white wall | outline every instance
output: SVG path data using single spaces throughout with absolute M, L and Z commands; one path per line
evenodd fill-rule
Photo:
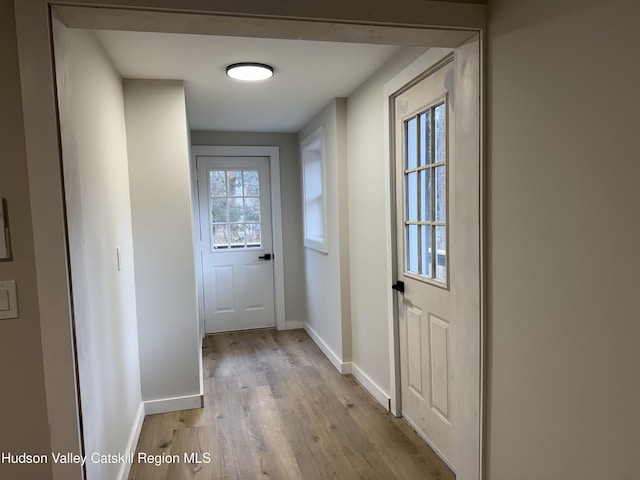
M 390 220 L 385 209 L 386 172 L 389 168 L 385 157 L 384 144 L 383 87 L 394 76 L 423 52 L 425 48 L 409 48 L 403 50 L 348 97 L 347 109 L 348 155 L 348 196 L 349 204 L 351 295 L 351 320 L 354 370 L 359 370 L 370 378 L 380 391 L 388 397 L 390 392 L 389 335 L 389 304 L 391 300 L 387 266 L 388 259 L 386 234 L 389 230 Z
M 637 457 L 640 446 L 640 298 L 638 294 L 640 227 L 638 220 L 640 166 L 638 151 L 638 113 L 640 105 L 640 67 L 637 60 L 640 41 L 640 3 L 636 1 L 556 1 L 498 0 L 490 2 L 489 46 L 488 265 L 489 308 L 488 475 L 491 480 L 604 479 L 627 480 L 639 478 Z
M 7 201 L 8 218 L 11 234 L 13 257 L 11 261 L 0 261 L 0 280 L 15 280 L 17 284 L 19 319 L 0 320 L 0 374 L 2 393 L 0 397 L 0 452 L 21 452 L 48 453 L 50 449 L 50 433 L 46 403 L 40 321 L 42 316 L 38 308 L 39 293 L 37 286 L 32 220 L 24 132 L 13 3 L 6 1 L 0 3 L 0 57 L 3 73 L 0 77 L 0 162 L 0 196 Z M 0 464 L 0 478 L 52 478 L 51 464 L 18 465 Z
M 490 4 L 488 157 L 489 227 L 488 250 L 489 326 L 488 467 L 490 480 L 636 478 L 635 446 L 639 445 L 637 364 L 638 302 L 634 272 L 638 271 L 636 208 L 640 200 L 634 185 L 640 164 L 632 161 L 638 100 L 636 54 L 639 12 L 637 2 L 596 0 L 541 2 L 496 0 Z M 2 445 L 17 449 L 38 449 L 47 443 L 42 398 L 44 368 L 36 339 L 40 319 L 43 332 L 51 324 L 63 330 L 65 320 L 55 286 L 45 280 L 64 277 L 64 249 L 49 245 L 50 256 L 42 256 L 42 242 L 60 235 L 61 221 L 55 187 L 46 188 L 55 174 L 57 150 L 51 116 L 50 71 L 47 62 L 46 4 L 39 3 L 36 18 L 20 34 L 27 150 L 22 147 L 19 106 L 12 101 L 21 95 L 15 68 L 11 10 L 3 2 L 0 34 L 8 43 L 0 42 L 0 53 L 7 69 L 2 77 L 3 121 L 8 133 L 3 143 L 1 186 L 13 205 L 14 233 L 20 239 L 14 264 L 0 264 L 0 274 L 19 277 L 21 319 L 0 322 L 3 388 L 11 394 L 0 396 L 3 426 Z M 416 22 L 430 17 L 388 2 L 375 2 L 374 20 Z M 55 432 L 71 409 L 63 402 L 49 412 L 53 444 L 65 443 L 76 436 L 76 425 L 70 420 L 64 432 Z M 364 20 L 369 11 L 354 3 L 348 13 L 340 14 L 345 2 L 314 3 L 323 18 L 348 17 Z M 64 332 L 62 336 L 43 340 L 45 359 L 69 355 Z M 289 2 L 247 2 L 241 6 L 251 13 L 270 7 L 273 13 L 292 14 Z M 46 376 L 47 395 L 58 398 L 74 393 L 72 384 L 57 391 L 53 381 L 60 369 Z M 39 476 L 31 465 L 20 477 L 48 478 L 48 466 Z M 308 4 L 297 3 L 295 8 L 302 17 Z M 594 276 L 593 264 L 608 259 Z M 420 2 L 426 10 L 441 2 Z M 39 312 L 32 301 L 48 308 Z
M 197 398 L 200 394 L 200 342 L 197 313 L 189 157 L 189 142 L 183 83 L 178 81 L 124 80 L 125 113 L 127 133 L 135 267 L 142 395 L 145 402 L 182 397 Z
M 304 266 L 302 242 L 301 176 L 297 135 L 292 133 L 259 133 L 236 132 L 191 131 L 191 145 L 240 146 L 279 146 L 281 196 L 284 261 L 285 296 L 285 312 L 288 325 L 298 325 L 305 321 L 306 313 L 306 308 L 304 282 Z
M 49 4 L 44 0 L 16 0 L 16 12 L 26 150 L 8 148 L 17 153 L 18 169 L 28 170 L 29 198 L 22 192 L 16 197 L 21 206 L 31 210 L 20 209 L 27 234 L 29 222 L 33 229 L 33 252 L 28 249 L 15 273 L 28 277 L 29 268 L 35 268 L 37 286 L 27 281 L 24 298 L 30 298 L 38 304 L 40 321 L 43 367 L 35 360 L 34 373 L 42 372 L 49 418 L 49 437 L 52 448 L 66 450 L 78 450 L 77 413 L 74 402 L 75 392 L 68 298 L 63 210 L 60 183 L 54 180 L 60 177 L 59 148 L 49 46 Z M 196 5 L 198 0 L 155 0 L 151 2 L 136 0 L 118 0 L 114 3 L 124 6 L 156 7 L 163 11 L 186 9 L 256 15 L 264 17 L 279 16 L 319 19 L 350 19 L 360 23 L 391 23 L 478 26 L 484 21 L 484 10 L 481 6 L 456 3 L 403 0 L 392 3 L 382 0 L 347 3 L 338 0 L 310 3 L 279 1 L 222 2 L 212 6 Z M 320 24 L 310 29 L 310 24 L 295 22 L 281 23 L 277 28 L 260 21 L 257 26 L 270 36 L 287 35 L 295 39 L 302 35 L 318 39 L 329 39 L 333 33 Z M 337 30 L 340 38 L 364 38 L 371 29 L 365 25 L 361 28 L 346 26 Z M 7 54 L 9 58 L 8 91 L 11 97 L 21 97 L 20 86 L 11 83 L 11 57 L 16 57 L 13 42 L 9 40 Z M 202 28 L 201 33 L 229 26 L 214 20 L 185 24 L 181 28 Z M 54 478 L 77 478 L 78 474 L 61 465 L 52 466 Z M 10 106 L 0 114 L 10 122 L 20 121 L 19 110 Z M 130 26 L 137 24 L 134 13 L 123 9 L 119 19 Z M 9 37 L 13 36 L 13 18 L 9 12 L 1 20 L 0 25 L 8 27 Z M 10 330 L 9 343 L 25 338 L 26 329 Z M 175 28 L 176 18 L 166 15 L 166 28 Z M 234 25 L 237 32 L 250 30 L 243 21 Z M 86 4 L 99 5 L 101 0 L 86 0 Z
M 133 251 L 126 136 L 122 84 L 121 79 L 93 32 L 67 29 L 55 20 L 56 62 L 63 157 L 74 313 L 85 447 L 86 453 L 126 453 L 130 446 L 128 442 L 142 415 Z M 115 479 L 124 465 L 87 462 L 87 476 L 92 479 Z M 117 268 L 116 248 L 120 248 L 121 270 Z
M 313 338 L 323 346 L 330 359 L 340 368 L 340 363 L 349 363 L 351 359 L 351 344 L 349 264 L 349 254 L 348 201 L 346 187 L 347 180 L 346 137 L 346 99 L 334 99 L 299 132 L 298 137 L 299 143 L 320 127 L 324 125 L 324 146 L 325 156 L 327 229 L 328 249 L 327 254 L 308 248 L 304 248 L 305 281 L 307 304 L 306 328 L 310 330 Z

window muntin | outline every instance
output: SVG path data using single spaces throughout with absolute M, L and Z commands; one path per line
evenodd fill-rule
M 303 210 L 304 246 L 328 254 L 327 221 L 326 217 L 327 205 L 325 180 L 324 149 L 324 128 L 320 127 L 301 142 L 302 171 L 303 175 Z
M 216 251 L 230 249 L 262 248 L 260 208 L 260 174 L 258 170 L 236 169 L 218 169 L 209 171 L 209 204 L 211 236 L 211 252 Z
M 442 284 L 446 284 L 448 280 L 447 216 L 447 102 L 443 99 L 427 109 L 409 118 L 404 121 L 404 162 L 403 181 L 404 189 L 405 273 Z

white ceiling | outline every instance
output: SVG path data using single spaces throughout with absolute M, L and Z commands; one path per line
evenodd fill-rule
M 187 111 L 191 129 L 198 130 L 269 132 L 296 132 L 333 98 L 347 96 L 393 56 L 400 47 L 381 45 L 215 36 L 115 31 L 97 31 L 99 37 L 123 78 L 176 79 L 185 80 Z M 275 77 L 264 82 L 254 83 L 239 82 L 226 77 L 225 66 L 242 61 L 253 61 L 270 64 L 275 70 Z

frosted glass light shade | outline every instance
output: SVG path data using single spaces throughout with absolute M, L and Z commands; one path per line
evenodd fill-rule
M 272 77 L 274 73 L 273 69 L 271 66 L 263 64 L 250 62 L 243 62 L 230 65 L 226 68 L 226 74 L 231 78 L 246 81 L 256 81 L 265 80 Z

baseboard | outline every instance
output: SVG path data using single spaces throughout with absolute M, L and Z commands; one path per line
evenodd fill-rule
M 390 396 L 378 385 L 363 371 L 354 363 L 352 361 L 351 366 L 352 374 L 359 383 L 387 410 L 389 410 L 390 402 Z
M 284 330 L 300 329 L 304 328 L 305 325 L 303 321 L 286 321 L 285 324 Z
M 196 395 L 177 397 L 148 401 L 144 402 L 144 410 L 146 415 L 171 412 L 175 411 L 195 409 L 202 408 L 204 404 L 204 396 L 201 394 Z
M 198 355 L 199 369 L 199 387 L 200 395 L 202 399 L 201 406 L 204 406 L 204 362 L 202 349 L 204 341 L 201 338 L 198 351 L 201 353 Z
M 325 355 L 338 371 L 342 374 L 346 374 L 351 373 L 351 362 L 344 363 L 338 356 L 321 337 L 312 327 L 307 324 L 304 324 L 304 329 L 314 341 Z
M 129 458 L 134 458 L 135 453 L 139 439 L 145 416 L 145 405 L 141 402 L 136 415 L 131 433 L 127 444 L 125 453 L 129 455 Z M 119 480 L 127 480 L 131 469 L 131 463 L 127 461 L 126 462 L 122 462 L 116 478 Z

